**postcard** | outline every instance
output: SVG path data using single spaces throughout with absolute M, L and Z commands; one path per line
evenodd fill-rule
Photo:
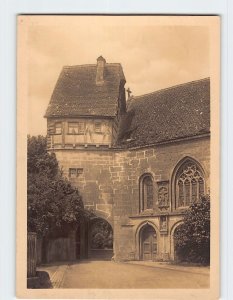
M 26 298 L 127 299 L 219 299 L 219 136 L 220 44 L 220 17 L 214 16 L 101 15 L 19 15 L 17 41 L 17 266 L 17 296 Z

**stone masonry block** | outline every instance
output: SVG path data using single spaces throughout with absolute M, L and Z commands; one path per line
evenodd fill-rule
M 148 149 L 150 150 L 145 150 L 145 157 L 150 157 L 154 155 L 154 150 L 152 149 Z
M 115 172 L 122 171 L 122 167 L 118 167 L 112 166 L 114 167 L 110 167 L 110 171 L 113 172 Z
M 137 159 L 133 159 L 135 160 L 131 160 L 130 165 L 134 168 L 138 166 L 139 162 L 139 160 Z
M 136 157 L 139 158 L 144 158 L 145 156 L 145 152 L 143 151 L 139 151 L 141 152 L 137 152 Z
M 137 153 L 133 151 L 128 153 L 127 152 L 127 157 L 134 158 L 132 157 L 136 157 Z
M 144 168 L 144 169 L 148 167 L 148 159 L 147 158 L 143 158 L 142 160 L 141 158 L 139 164 L 142 169 Z

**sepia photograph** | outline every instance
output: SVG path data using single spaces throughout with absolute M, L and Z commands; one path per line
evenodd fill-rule
M 18 17 L 17 72 L 17 259 L 17 291 L 19 297 L 44 298 L 123 298 L 218 299 L 219 285 L 219 94 L 220 73 L 219 69 L 220 21 L 218 16 L 94 15 L 63 16 L 59 15 L 22 15 Z

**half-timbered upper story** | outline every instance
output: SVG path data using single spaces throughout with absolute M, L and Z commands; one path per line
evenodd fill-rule
M 106 63 L 106 61 L 101 55 L 97 60 L 97 64 L 93 65 L 81 65 L 64 67 L 62 70 L 52 94 L 50 102 L 45 115 L 47 120 L 48 149 L 93 148 L 107 148 L 112 146 L 116 140 L 119 120 L 122 114 L 126 112 L 125 90 L 124 86 L 126 81 L 121 64 L 115 63 Z

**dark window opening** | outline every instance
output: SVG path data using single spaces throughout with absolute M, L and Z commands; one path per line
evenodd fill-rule
M 139 209 L 142 211 L 148 209 L 153 209 L 154 195 L 153 185 L 153 181 L 151 175 L 145 175 L 140 181 L 140 186 L 141 184 L 140 191 L 140 204 L 141 208 Z
M 75 178 L 79 176 L 79 175 L 83 173 L 83 169 L 79 168 L 70 168 L 69 171 L 69 177 L 71 178 Z

